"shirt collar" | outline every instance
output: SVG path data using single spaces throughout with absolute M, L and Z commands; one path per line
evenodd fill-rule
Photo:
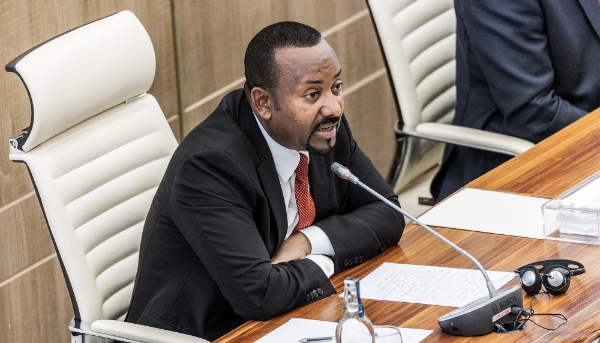
M 253 113 L 260 129 L 268 145 L 274 160 L 275 166 L 279 177 L 286 182 L 290 180 L 300 160 L 299 152 L 305 155 L 311 160 L 307 151 L 298 151 L 286 148 L 275 141 L 271 137 L 266 131 L 253 111 Z

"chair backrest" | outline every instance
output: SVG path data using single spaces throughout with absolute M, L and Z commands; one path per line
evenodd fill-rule
M 413 128 L 424 122 L 452 123 L 456 103 L 455 72 L 456 20 L 452 0 L 367 0 L 388 70 L 394 93 L 398 103 L 400 128 Z M 411 137 L 404 146 L 403 164 L 400 169 L 403 176 L 396 176 L 404 186 L 423 172 L 440 162 L 443 149 L 443 144 Z
M 26 163 L 42 207 L 70 292 L 76 318 L 89 323 L 99 319 L 123 319 L 129 306 L 137 267 L 141 232 L 150 204 L 172 154 L 177 146 L 177 142 L 163 113 L 154 97 L 145 94 L 153 82 L 155 71 L 155 55 L 149 36 L 134 14 L 125 11 L 101 19 L 58 36 L 24 53 L 6 66 L 7 70 L 18 74 L 28 90 L 32 111 L 31 125 L 20 135 L 11 141 L 11 160 Z

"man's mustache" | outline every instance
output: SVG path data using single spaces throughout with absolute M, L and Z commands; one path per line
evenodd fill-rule
M 330 117 L 326 117 L 318 123 L 314 125 L 313 130 L 314 131 L 315 131 L 324 126 L 332 125 L 332 124 L 337 126 L 339 124 L 341 116 L 330 116 Z

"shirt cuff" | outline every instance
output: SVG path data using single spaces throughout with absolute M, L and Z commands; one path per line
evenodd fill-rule
M 312 246 L 311 254 L 318 255 L 324 255 L 334 257 L 335 253 L 330 240 L 323 230 L 317 226 L 310 226 L 300 230 L 307 238 Z
M 327 256 L 311 254 L 306 256 L 306 258 L 311 260 L 317 264 L 323 271 L 328 278 L 332 276 L 334 271 L 334 267 L 333 260 Z

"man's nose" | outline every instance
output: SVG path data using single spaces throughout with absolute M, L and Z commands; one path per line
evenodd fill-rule
M 340 102 L 340 98 L 332 93 L 330 91 L 324 98 L 323 106 L 321 108 L 321 114 L 324 116 L 340 116 L 342 113 L 342 106 Z

